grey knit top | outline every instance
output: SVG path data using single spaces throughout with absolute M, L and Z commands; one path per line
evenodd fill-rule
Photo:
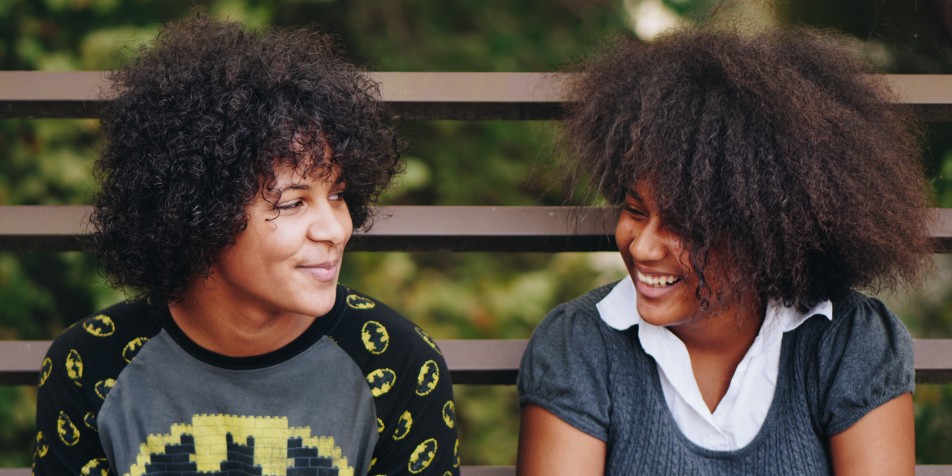
M 777 385 L 769 412 L 757 436 L 746 446 L 735 451 L 713 451 L 694 444 L 680 432 L 666 405 L 655 363 L 640 345 L 636 327 L 621 331 L 610 328 L 599 317 L 595 304 L 606 296 L 614 285 L 605 286 L 554 309 L 535 330 L 523 358 L 518 381 L 520 405 L 536 404 L 580 430 L 607 443 L 606 475 L 662 474 L 831 474 L 827 445 L 829 437 L 843 431 L 878 406 L 914 388 L 912 340 L 904 326 L 879 300 L 854 292 L 833 302 L 834 319 L 814 317 L 783 336 Z

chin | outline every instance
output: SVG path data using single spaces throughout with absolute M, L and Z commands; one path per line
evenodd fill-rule
M 680 315 L 674 315 L 674 313 L 658 309 L 641 309 L 640 306 L 637 310 L 643 321 L 654 326 L 665 327 L 675 326 L 676 325 L 681 324 L 689 320 Z

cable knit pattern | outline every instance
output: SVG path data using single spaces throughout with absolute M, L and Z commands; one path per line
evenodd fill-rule
M 712 451 L 692 443 L 679 431 L 665 403 L 655 363 L 640 346 L 636 326 L 624 331 L 613 330 L 602 322 L 594 305 L 612 289 L 610 284 L 554 309 L 534 332 L 522 361 L 519 379 L 520 405 L 537 404 L 580 430 L 608 443 L 606 475 L 652 474 L 831 474 L 827 442 L 830 436 L 843 431 L 877 406 L 914 389 L 912 341 L 903 324 L 878 300 L 855 292 L 835 302 L 833 321 L 814 317 L 783 337 L 777 388 L 767 418 L 753 442 L 736 451 Z

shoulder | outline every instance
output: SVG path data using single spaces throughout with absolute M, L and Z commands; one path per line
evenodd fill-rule
M 38 450 L 35 463 L 43 474 L 78 474 L 78 468 L 101 460 L 103 452 L 98 439 L 98 413 L 121 372 L 132 360 L 147 340 L 158 332 L 159 327 L 152 318 L 149 305 L 144 300 L 120 303 L 85 317 L 66 330 L 52 343 L 43 361 L 37 395 L 36 421 L 38 432 Z
M 432 337 L 424 330 L 385 304 L 361 292 L 345 288 L 345 313 L 339 325 L 329 335 L 350 357 L 365 375 L 375 398 L 387 394 L 388 398 L 377 398 L 378 404 L 398 397 L 401 393 L 426 395 L 439 386 L 449 385 L 449 375 L 442 352 Z
M 122 302 L 87 316 L 73 324 L 54 340 L 43 363 L 45 377 L 55 376 L 58 370 L 65 370 L 58 377 L 71 380 L 76 387 L 85 387 L 91 377 L 110 375 L 115 376 L 121 368 L 130 362 L 145 342 L 159 332 L 160 327 L 153 318 L 151 306 L 144 300 Z M 48 364 L 51 368 L 50 375 L 46 374 Z
M 818 383 L 822 422 L 828 435 L 836 434 L 850 426 L 871 410 L 903 393 L 912 392 L 914 384 L 913 348 L 911 336 L 899 318 L 878 299 L 854 291 L 833 302 L 833 319 L 824 325 L 816 340 L 815 354 Z
M 546 316 L 533 333 L 522 359 L 517 382 L 520 405 L 532 404 L 542 407 L 576 428 L 603 441 L 607 440 L 611 409 L 611 364 L 610 355 L 617 344 L 624 345 L 624 333 L 609 328 L 600 318 L 595 305 L 606 296 L 614 284 L 597 289 L 557 307 Z
M 852 290 L 844 296 L 833 301 L 833 317 L 820 342 L 821 350 L 836 351 L 848 348 L 863 349 L 877 353 L 891 350 L 896 353 L 895 357 L 912 359 L 912 339 L 904 324 L 883 302 L 876 298 Z
M 428 467 L 451 471 L 459 465 L 456 432 L 455 406 L 450 375 L 441 351 L 432 337 L 424 330 L 385 304 L 359 291 L 345 288 L 346 311 L 341 323 L 332 331 L 331 336 L 364 373 L 376 410 L 379 439 L 374 452 L 375 463 L 370 472 L 391 474 L 395 473 L 416 472 Z
M 596 304 L 603 299 L 609 293 L 616 283 L 612 283 L 591 291 L 570 301 L 561 304 L 548 313 L 535 329 L 530 338 L 529 347 L 544 347 L 574 345 L 574 343 L 580 343 L 604 340 L 608 336 L 612 335 L 611 329 L 601 320 Z
M 355 344 L 370 355 L 380 355 L 387 353 L 390 358 L 395 354 L 441 354 L 435 340 L 423 329 L 384 303 L 360 291 L 345 288 L 345 312 L 344 323 L 333 332 L 333 337 L 342 345 Z

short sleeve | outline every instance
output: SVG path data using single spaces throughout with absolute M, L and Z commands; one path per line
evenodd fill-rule
M 93 474 L 92 470 L 109 469 L 96 429 L 95 421 L 98 405 L 91 405 L 88 387 L 93 384 L 84 376 L 83 347 L 75 346 L 74 331 L 62 336 L 54 342 L 43 360 L 38 388 L 36 420 L 37 424 L 36 443 L 33 465 L 33 475 Z
M 374 461 L 368 474 L 413 474 L 458 475 L 460 470 L 459 447 L 456 424 L 456 412 L 450 375 L 441 352 L 432 338 L 421 329 L 416 327 L 420 343 L 427 342 L 427 346 L 416 345 L 416 351 L 408 355 L 408 364 L 399 366 L 409 370 L 409 376 L 403 380 L 410 381 L 410 386 L 400 385 L 400 377 L 397 377 L 397 388 L 391 391 L 394 397 L 390 403 L 391 411 L 386 413 L 395 417 L 379 421 L 380 438 L 374 452 Z
M 900 320 L 877 299 L 858 295 L 854 305 L 841 315 L 835 314 L 830 328 L 821 341 L 819 351 L 819 381 L 821 389 L 821 423 L 828 436 L 836 435 L 848 428 L 872 410 L 904 393 L 912 392 L 914 385 L 914 372 L 912 340 L 907 330 Z
M 590 310 L 571 303 L 557 308 L 543 320 L 532 334 L 522 359 L 517 383 L 520 405 L 538 405 L 579 430 L 603 441 L 608 439 L 610 404 L 608 388 L 609 365 L 604 339 L 599 328 L 602 324 L 593 305 Z
M 459 442 L 452 382 L 443 354 L 435 340 L 426 332 L 383 303 L 361 293 L 341 287 L 346 294 L 347 312 L 329 336 L 345 351 L 366 377 L 375 410 L 377 438 L 369 463 L 368 476 L 411 474 L 446 476 L 458 476 L 460 472 Z

